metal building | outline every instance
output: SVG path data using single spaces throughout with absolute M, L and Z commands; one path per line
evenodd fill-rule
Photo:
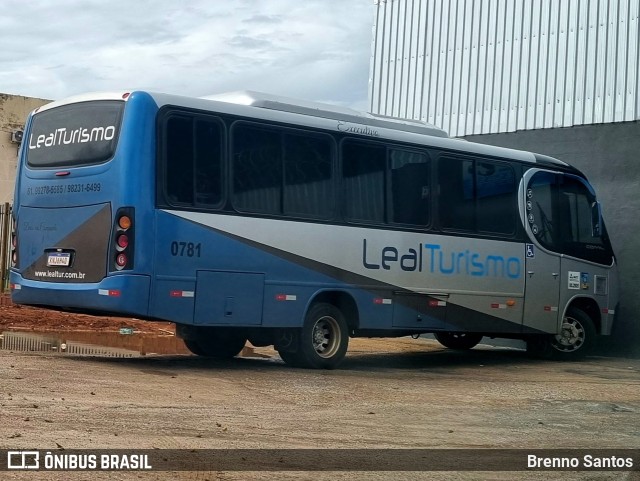
M 446 130 L 453 136 L 626 121 L 640 120 L 640 0 L 374 0 L 375 9 L 369 93 L 371 113 L 424 120 Z

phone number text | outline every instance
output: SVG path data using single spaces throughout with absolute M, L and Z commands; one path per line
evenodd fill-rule
M 95 192 L 101 191 L 101 183 L 75 183 L 77 184 L 57 185 L 51 185 L 31 187 L 27 187 L 26 192 L 27 195 L 46 195 L 59 194 L 72 193 Z

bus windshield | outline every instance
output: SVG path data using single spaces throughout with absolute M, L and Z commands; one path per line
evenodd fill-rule
M 535 237 L 543 246 L 553 251 L 589 261 L 607 265 L 613 263 L 613 251 L 606 230 L 595 232 L 593 222 L 593 207 L 597 205 L 595 195 L 585 181 L 575 176 L 544 171 L 536 173 L 530 181 L 527 206 L 529 222 Z
M 116 147 L 125 102 L 109 100 L 86 102 L 62 106 L 34 114 L 29 137 L 27 159 L 28 166 L 37 168 L 85 166 L 105 162 L 113 156 Z

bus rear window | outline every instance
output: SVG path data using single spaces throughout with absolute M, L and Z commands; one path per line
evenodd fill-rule
M 125 102 L 112 100 L 86 102 L 62 106 L 34 114 L 28 141 L 27 162 L 30 167 L 68 167 L 90 165 L 104 162 L 113 156 L 117 143 Z

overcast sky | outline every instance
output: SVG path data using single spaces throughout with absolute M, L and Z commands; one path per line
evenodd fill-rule
M 334 103 L 366 110 L 374 7 L 373 0 L 190 0 L 185 2 L 134 0 L 42 0 L 3 1 L 0 17 L 0 34 L 4 44 L 0 52 L 0 92 L 54 100 L 90 91 L 142 89 L 193 96 L 201 96 L 236 90 L 255 90 L 309 100 Z

